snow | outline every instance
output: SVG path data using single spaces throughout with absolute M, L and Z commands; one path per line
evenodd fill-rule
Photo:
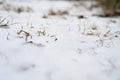
M 6 17 L 5 23 L 10 20 L 9 24 L 14 24 L 9 26 L 9 28 L 4 28 L 0 27 L 0 80 L 119 80 L 120 70 L 120 61 L 119 63 L 120 57 L 120 17 L 110 18 L 102 18 L 95 16 L 91 16 L 95 13 L 97 13 L 97 9 L 90 11 L 83 6 L 77 7 L 74 6 L 73 3 L 65 1 L 23 1 L 19 2 L 20 1 L 7 2 L 15 6 L 20 6 L 31 7 L 33 10 L 33 12 L 25 12 L 17 13 L 13 10 L 8 12 L 1 7 L 0 14 L 2 19 Z M 56 12 L 60 11 L 64 11 L 68 10 L 70 14 L 60 15 L 47 15 L 52 8 Z M 77 15 L 83 15 L 86 17 L 82 19 L 78 19 Z M 27 37 L 27 41 L 25 40 L 26 36 L 25 32 L 31 34 Z M 45 35 L 41 33 L 39 35 L 38 31 L 45 32 Z M 19 34 L 20 30 L 26 31 Z M 45 14 L 48 18 L 42 18 Z M 87 34 L 91 31 L 93 31 L 93 34 Z M 92 29 L 95 25 L 97 29 Z M 110 29 L 110 32 L 104 36 Z M 84 3 L 87 5 L 88 3 Z

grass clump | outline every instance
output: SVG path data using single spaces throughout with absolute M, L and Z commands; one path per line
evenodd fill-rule
M 101 6 L 103 11 L 103 15 L 100 16 L 103 17 L 110 17 L 120 15 L 120 0 L 97 0 L 98 5 L 100 5 Z
M 64 15 L 68 15 L 69 14 L 68 10 L 58 10 L 56 11 L 52 9 L 49 10 L 49 15 L 53 16 L 60 15 L 58 16 Z

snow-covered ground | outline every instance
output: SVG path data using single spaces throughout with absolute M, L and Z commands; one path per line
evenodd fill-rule
M 8 2 L 10 10 L 6 11 L 4 7 L 0 4 L 0 80 L 120 80 L 120 17 L 108 18 L 103 18 L 92 15 L 99 13 L 99 9 L 95 9 L 89 10 L 90 2 L 81 3 L 81 6 L 75 5 L 71 2 L 63 1 L 34 1 L 16 1 Z

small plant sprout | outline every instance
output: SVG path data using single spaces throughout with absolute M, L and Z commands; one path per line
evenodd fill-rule
M 28 37 L 30 37 L 32 40 L 32 37 L 30 33 L 23 30 L 21 30 L 16 33 L 19 35 L 22 33 L 24 33 L 25 37 L 25 41 L 27 42 L 28 41 Z

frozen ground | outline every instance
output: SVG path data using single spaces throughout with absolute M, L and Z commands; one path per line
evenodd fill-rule
M 53 1 L 31 1 L 27 2 L 19 1 L 21 2 L 16 1 L 8 2 L 11 6 L 9 6 L 10 10 L 6 11 L 4 7 L 0 4 L 0 14 L 1 18 L 0 31 L 0 80 L 120 80 L 120 17 L 108 18 L 103 18 L 92 15 L 99 13 L 99 9 L 95 9 L 89 10 L 90 2 L 82 3 L 81 2 L 81 6 L 72 4 L 74 3 L 61 1 L 57 2 Z M 12 9 L 15 7 L 17 9 Z

